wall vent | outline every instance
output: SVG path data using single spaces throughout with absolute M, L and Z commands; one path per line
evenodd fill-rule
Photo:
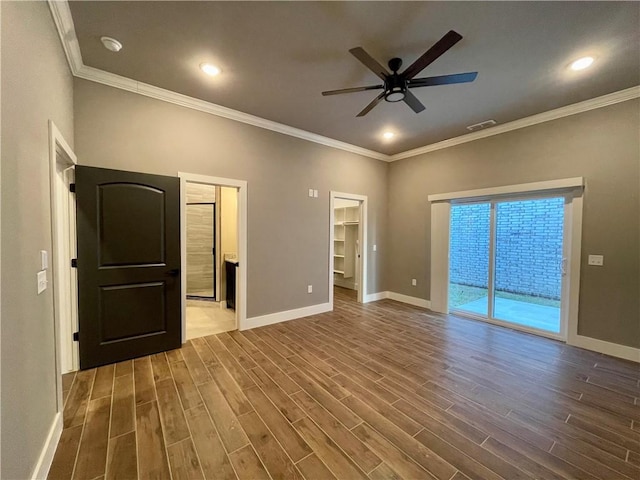
M 466 127 L 466 129 L 473 132 L 479 130 L 483 129 L 496 125 L 496 121 L 491 119 L 485 121 L 474 124 Z

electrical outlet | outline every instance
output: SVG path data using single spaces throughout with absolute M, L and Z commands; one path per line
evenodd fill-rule
M 309 189 L 308 192 L 308 196 L 312 198 L 313 198 L 314 194 L 314 190 L 313 189 Z
M 44 270 L 37 273 L 37 293 L 40 294 L 47 288 L 47 277 L 46 270 Z
M 416 279 L 412 279 L 411 283 L 413 287 L 414 286 L 417 286 L 417 281 Z
M 313 286 L 312 285 L 308 285 L 307 290 L 307 291 L 309 294 L 312 293 L 313 289 Z
M 597 266 L 603 266 L 604 259 L 604 255 L 589 255 L 588 258 L 588 265 Z
M 315 190 L 314 188 L 313 192 L 313 196 L 314 198 L 318 198 L 318 190 Z
M 374 244 L 373 246 L 373 250 L 374 252 L 377 251 L 377 245 Z

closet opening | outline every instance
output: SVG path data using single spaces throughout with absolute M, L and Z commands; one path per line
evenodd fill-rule
M 362 303 L 365 294 L 366 272 L 366 197 L 353 194 L 331 192 L 330 233 L 330 282 L 329 287 L 331 305 L 335 297 L 342 301 Z

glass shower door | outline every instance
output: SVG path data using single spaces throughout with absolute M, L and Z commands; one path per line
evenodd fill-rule
M 189 203 L 187 207 L 187 296 L 192 298 L 209 299 L 215 299 L 215 203 Z

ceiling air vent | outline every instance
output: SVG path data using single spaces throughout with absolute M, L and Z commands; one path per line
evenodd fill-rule
M 488 120 L 471 125 L 466 127 L 466 129 L 472 132 L 475 131 L 481 130 L 496 125 L 496 121 L 491 119 L 492 120 Z

